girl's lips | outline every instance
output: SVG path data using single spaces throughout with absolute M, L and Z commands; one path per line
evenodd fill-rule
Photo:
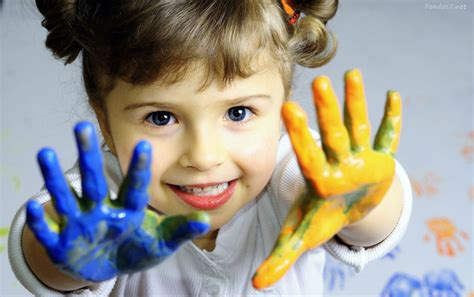
M 235 190 L 237 183 L 237 179 L 229 182 L 229 184 L 226 190 L 220 194 L 217 195 L 201 196 L 194 195 L 180 190 L 179 186 L 168 184 L 171 189 L 181 200 L 195 208 L 203 210 L 209 210 L 217 208 L 221 206 L 227 202 L 232 196 Z

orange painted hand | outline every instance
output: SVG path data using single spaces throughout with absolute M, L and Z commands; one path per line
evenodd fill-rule
M 399 93 L 388 90 L 384 117 L 375 139 L 373 149 L 370 145 L 370 124 L 368 118 L 362 76 L 358 68 L 345 72 L 345 99 L 344 122 L 342 120 L 337 99 L 328 77 L 324 76 L 317 77 L 313 82 L 313 93 L 322 142 L 322 149 L 314 140 L 309 132 L 306 113 L 294 102 L 286 102 L 282 109 L 282 116 L 300 167 L 306 182 L 306 191 L 293 203 L 276 243 L 270 255 L 261 265 L 253 277 L 252 283 L 255 288 L 264 288 L 270 286 L 280 279 L 298 258 L 307 250 L 319 246 L 331 238 L 344 227 L 363 218 L 380 202 L 392 183 L 395 172 L 395 162 L 393 158 L 398 146 L 401 127 L 401 99 Z

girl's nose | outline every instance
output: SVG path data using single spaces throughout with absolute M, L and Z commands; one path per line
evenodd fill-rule
M 217 133 L 207 130 L 203 130 L 190 137 L 186 142 L 188 146 L 179 161 L 180 165 L 184 167 L 192 167 L 201 171 L 206 171 L 218 166 L 224 162 L 225 150 L 221 140 Z

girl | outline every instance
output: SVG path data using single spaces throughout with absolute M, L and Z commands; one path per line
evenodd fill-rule
M 275 0 L 203 1 L 172 1 L 154 0 L 132 1 L 56 1 L 36 0 L 37 6 L 45 18 L 42 24 L 50 32 L 45 44 L 58 57 L 71 64 L 81 53 L 85 88 L 104 137 L 104 144 L 99 148 L 93 126 L 86 122 L 79 123 L 74 130 L 79 153 L 79 160 L 63 177 L 54 151 L 46 147 L 37 154 L 46 187 L 19 210 L 12 224 L 9 242 L 10 260 L 15 273 L 24 286 L 36 295 L 73 294 L 78 295 L 149 296 L 296 294 L 321 294 L 325 251 L 360 271 L 367 262 L 382 256 L 399 242 L 407 226 L 411 205 L 410 186 L 404 169 L 392 158 L 397 148 L 401 124 L 401 99 L 397 92 L 388 92 L 386 112 L 372 150 L 361 75 L 356 69 L 346 73 L 346 110 L 343 124 L 329 79 L 323 76 L 314 80 L 313 89 L 321 134 L 308 130 L 305 113 L 289 100 L 294 63 L 309 67 L 318 67 L 328 62 L 335 54 L 336 41 L 324 26 L 336 13 L 337 1 L 293 1 L 289 3 Z M 281 133 L 281 114 L 289 134 Z M 299 20 L 300 11 L 306 15 Z

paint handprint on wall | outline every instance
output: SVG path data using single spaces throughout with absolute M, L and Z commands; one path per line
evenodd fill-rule
M 410 296 L 421 296 L 422 284 L 417 278 L 407 274 L 403 273 L 395 273 L 389 280 L 381 293 L 381 297 L 391 297 L 395 296 L 399 297 Z
M 425 241 L 429 242 L 433 236 L 436 243 L 437 250 L 439 255 L 444 256 L 454 257 L 459 253 L 464 251 L 464 247 L 461 241 L 469 239 L 469 235 L 465 232 L 459 229 L 447 218 L 433 218 L 426 221 L 427 226 L 431 234 L 427 234 L 423 237 Z
M 438 188 L 439 185 L 442 180 L 440 176 L 431 171 L 426 174 L 420 179 L 416 179 L 410 176 L 410 181 L 412 185 L 413 191 L 416 197 L 431 197 L 437 195 L 439 191 Z
M 399 256 L 400 252 L 400 248 L 401 247 L 397 246 L 390 251 L 384 256 L 383 255 L 382 259 L 386 259 L 393 260 L 397 258 Z
M 351 267 L 341 263 L 328 255 L 326 257 L 326 261 L 323 274 L 326 292 L 334 291 L 336 289 L 340 290 L 344 289 L 345 282 L 347 277 L 350 277 L 355 275 L 354 271 Z
M 464 286 L 455 272 L 450 269 L 443 269 L 439 271 L 430 271 L 425 274 L 421 280 L 416 277 L 405 273 L 395 273 L 388 281 L 381 294 L 382 297 L 394 297 L 392 296 L 403 297 L 415 296 L 424 297 L 443 296 L 450 297 L 460 297 L 464 290 Z
M 431 271 L 425 274 L 424 279 L 424 284 L 428 292 L 428 296 L 461 296 L 464 286 L 461 282 L 457 274 L 453 270 L 446 269 L 439 271 Z

